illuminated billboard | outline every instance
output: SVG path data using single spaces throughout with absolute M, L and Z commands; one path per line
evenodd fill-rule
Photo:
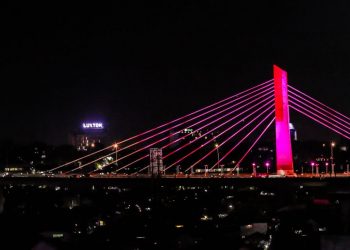
M 85 122 L 83 123 L 82 124 L 82 128 L 85 129 L 96 129 L 100 130 L 104 129 L 104 124 L 101 122 Z

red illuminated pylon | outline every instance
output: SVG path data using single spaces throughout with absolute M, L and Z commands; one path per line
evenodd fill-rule
M 289 124 L 289 116 L 288 95 L 288 91 L 287 72 L 278 67 L 279 66 L 273 65 L 274 76 L 275 98 L 275 111 L 276 117 L 275 121 L 276 133 L 276 162 L 277 174 L 284 175 L 294 175 L 293 162 L 291 142 Z

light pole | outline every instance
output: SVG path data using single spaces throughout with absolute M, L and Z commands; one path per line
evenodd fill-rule
M 114 144 L 115 154 L 115 165 L 118 166 L 118 144 L 116 143 Z
M 313 162 L 311 162 L 311 174 L 313 177 L 314 173 L 314 169 L 315 163 Z
M 215 143 L 215 145 L 217 153 L 217 162 L 218 168 L 220 168 L 220 164 L 219 166 L 220 161 L 219 148 L 219 144 L 217 143 Z M 224 165 L 222 165 L 221 171 L 222 175 L 224 171 Z
M 256 173 L 257 175 L 256 170 L 256 164 L 254 163 L 252 163 L 253 171 L 252 175 L 254 176 L 252 177 L 256 177 Z
M 331 142 L 331 156 L 330 154 L 331 166 L 332 170 L 331 175 L 335 176 L 333 175 L 335 175 L 334 168 L 334 162 L 333 149 L 335 146 L 335 142 Z
M 301 168 L 301 174 L 303 177 L 304 171 L 304 165 L 302 163 Z
M 233 171 L 236 170 L 234 169 L 239 167 L 238 164 L 235 166 L 236 162 L 234 159 L 232 162 L 232 169 L 230 170 L 230 174 L 233 174 Z
M 266 173 L 268 174 L 269 173 L 269 169 L 270 163 L 268 162 L 265 163 L 266 169 Z

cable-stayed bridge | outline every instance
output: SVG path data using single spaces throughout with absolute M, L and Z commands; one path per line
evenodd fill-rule
M 288 84 L 286 71 L 274 65 L 273 70 L 273 79 L 263 82 L 222 100 L 161 125 L 115 143 L 99 150 L 50 169 L 46 173 L 59 176 L 65 176 L 86 175 L 91 177 L 105 175 L 117 177 L 127 176 L 129 177 L 168 176 L 204 177 L 213 173 L 217 176 L 237 176 L 241 168 L 251 168 L 252 176 L 257 176 L 256 163 L 247 161 L 249 155 L 263 137 L 269 135 L 275 144 L 274 157 L 265 162 L 264 167 L 268 169 L 274 164 L 276 171 L 276 176 L 295 176 L 289 122 L 289 108 L 307 117 L 347 139 L 350 139 L 350 118 Z M 334 174 L 333 155 L 331 157 L 331 170 Z

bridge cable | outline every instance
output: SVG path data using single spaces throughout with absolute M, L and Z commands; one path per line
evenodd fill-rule
M 173 151 L 169 153 L 163 157 L 163 160 L 167 158 L 173 154 L 190 145 L 209 134 L 217 130 L 221 127 L 225 125 L 229 122 L 231 122 L 238 117 L 255 107 L 262 104 L 263 103 L 265 103 L 265 105 L 261 106 L 261 107 L 244 118 L 241 120 L 244 120 L 248 118 L 267 105 L 273 102 L 273 99 L 271 99 L 268 103 L 268 99 L 265 100 L 256 104 L 245 111 L 234 117 L 233 117 L 225 122 L 214 128 L 208 131 L 200 136 L 196 138 L 192 141 L 185 144 Z M 162 147 L 162 149 L 163 149 L 176 142 L 177 141 L 174 141 Z M 149 167 L 149 165 L 148 165 L 135 173 L 141 172 Z M 214 140 L 217 138 L 215 137 L 213 140 Z M 198 129 L 199 130 L 203 128 Z
M 229 103 L 231 103 L 236 100 L 238 100 L 250 95 L 251 94 L 260 91 L 265 88 L 270 86 L 272 81 L 273 80 L 269 80 L 269 81 L 264 82 L 246 90 L 220 101 L 193 112 L 157 127 L 144 132 L 137 135 L 118 142 L 118 146 L 119 145 L 126 142 L 141 136 L 149 133 L 156 130 L 169 125 L 173 123 L 200 112 L 222 103 L 231 99 L 236 98 Z M 116 143 L 113 143 L 113 144 L 104 148 L 84 156 L 69 162 L 60 165 L 56 167 L 49 170 L 48 171 L 48 172 L 57 170 L 66 166 L 74 163 L 83 159 L 91 156 L 111 148 L 115 147 Z M 215 110 L 224 106 L 228 104 L 226 102 L 226 104 L 219 107 L 215 108 Z M 240 96 L 241 95 L 248 92 L 253 91 L 251 93 Z M 171 129 L 174 129 L 170 127 L 167 131 Z M 213 111 L 213 110 L 210 111 L 206 113 L 209 113 Z M 196 117 L 199 117 L 203 115 L 203 114 L 199 116 Z
M 331 110 L 332 111 L 342 117 L 348 120 L 348 122 L 350 122 L 350 118 L 334 109 L 319 101 L 312 97 L 297 89 L 290 85 L 288 87 L 292 90 L 293 90 L 301 94 L 310 99 L 319 104 L 327 109 Z
M 239 124 L 237 123 L 235 123 L 235 124 L 231 126 L 223 131 L 218 135 L 207 142 L 201 146 L 191 152 L 185 156 L 181 158 L 174 163 L 169 166 L 164 170 L 166 170 L 177 164 L 184 159 L 191 155 L 195 152 L 202 148 L 209 143 L 214 140 L 215 140 L 221 136 L 225 133 L 232 129 L 235 126 Z M 220 147 L 227 142 L 227 141 L 235 136 L 251 124 L 261 116 L 269 110 L 272 106 L 269 108 L 268 108 L 259 114 L 237 131 L 228 138 L 230 139 L 226 139 L 223 143 L 221 143 L 217 146 Z M 199 163 L 202 159 L 201 159 L 195 163 L 190 166 L 186 171 L 191 168 L 195 165 Z M 215 147 L 214 152 L 216 149 Z
M 193 142 L 198 140 L 203 137 L 215 130 L 216 130 L 231 121 L 235 119 L 257 106 L 265 103 L 266 104 L 262 106 L 257 110 L 259 110 L 267 105 L 266 102 L 270 99 L 271 99 L 270 102 L 274 101 L 271 98 L 265 98 L 265 99 L 250 107 L 246 110 L 235 116 L 226 121 L 213 129 L 208 131 L 200 136 L 196 139 Z M 235 113 L 238 109 L 234 110 L 229 113 L 195 130 L 199 130 L 209 126 L 210 125 L 227 116 L 230 114 Z M 175 140 L 162 147 L 162 149 L 164 149 L 180 140 L 181 140 L 189 136 L 195 132 L 190 133 Z M 135 163 L 149 156 L 149 154 L 146 154 L 146 155 L 131 163 Z M 149 146 L 153 146 L 153 143 L 152 145 L 148 145 L 140 150 L 137 151 L 140 151 L 149 148 Z M 115 171 L 117 171 L 117 172 L 129 166 L 130 164 L 127 165 Z M 174 151 L 163 157 L 165 158 L 162 159 L 165 159 L 169 156 L 174 153 Z M 192 143 L 188 143 L 188 144 L 183 145 L 180 149 L 190 144 Z M 250 117 L 253 113 L 244 118 Z M 117 161 L 115 161 L 108 164 L 110 165 Z M 95 172 L 99 170 L 97 169 L 95 170 L 91 172 Z M 121 158 L 117 160 L 121 160 Z M 175 150 L 178 151 L 179 149 Z
M 291 104 L 295 107 L 297 107 L 303 109 L 303 110 L 308 112 L 312 114 L 313 116 L 318 118 L 324 122 L 330 124 L 330 126 L 334 127 L 341 131 L 345 132 L 345 133 L 350 135 L 350 132 L 338 126 L 326 119 L 327 118 L 322 117 L 314 112 L 310 111 L 309 107 L 306 107 L 301 105 L 297 103 L 292 100 L 290 100 L 290 104 Z
M 246 139 L 259 127 L 276 111 L 274 110 L 261 121 L 251 130 L 233 147 L 222 157 L 219 160 L 219 161 L 214 164 L 210 169 L 210 170 L 215 168 L 215 167 L 217 164 L 219 168 L 220 163 L 234 150 Z
M 309 114 L 308 114 L 300 109 L 296 107 L 292 105 L 289 105 L 289 107 L 298 112 L 310 118 L 320 124 L 328 128 L 342 136 L 348 139 L 350 139 L 350 137 L 346 135 L 345 135 L 337 130 L 333 128 L 325 123 L 317 119 L 313 116 Z
M 272 124 L 275 120 L 275 117 L 272 118 L 272 119 L 264 129 L 259 135 L 253 143 L 245 153 L 236 164 L 234 168 L 230 171 L 232 172 L 238 167 L 239 167 L 241 163 L 254 147 L 261 138 Z
M 322 114 L 324 115 L 328 117 L 328 118 L 349 129 L 350 129 L 350 123 L 339 117 L 333 113 L 330 112 L 320 106 L 317 105 L 311 101 L 304 98 L 298 95 L 293 92 L 289 91 L 288 93 L 292 95 L 289 95 L 289 98 L 296 100 L 302 103 L 305 102 L 306 102 L 315 107 L 319 110 L 321 110 L 325 113 L 329 114 L 330 115 Z M 319 111 L 318 111 L 314 110 L 319 113 L 321 112 Z M 347 124 L 348 126 L 344 125 Z M 337 119 L 339 120 L 336 120 Z

